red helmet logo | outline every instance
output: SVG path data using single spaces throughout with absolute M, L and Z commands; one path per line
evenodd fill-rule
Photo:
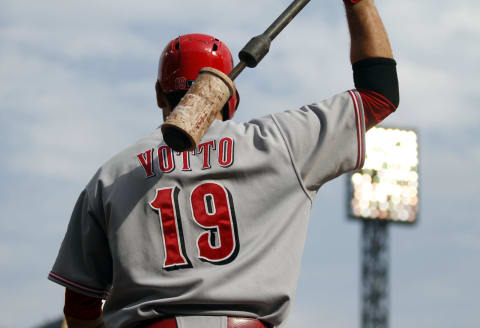
M 184 77 L 179 77 L 175 78 L 175 89 L 178 90 L 185 90 L 187 87 L 187 79 Z
M 162 91 L 166 94 L 177 91 L 188 90 L 192 83 L 196 78 L 201 68 L 210 67 L 217 69 L 228 75 L 233 68 L 233 61 L 231 53 L 225 44 L 212 36 L 201 34 L 187 34 L 179 37 L 169 42 L 163 51 L 160 57 L 158 76 L 158 80 Z M 228 119 L 232 118 L 239 102 L 239 97 L 238 92 L 228 100 Z

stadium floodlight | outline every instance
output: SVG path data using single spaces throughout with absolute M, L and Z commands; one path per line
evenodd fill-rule
M 418 210 L 419 196 L 418 190 L 419 184 L 418 166 L 419 162 L 418 155 L 418 140 L 416 131 L 393 128 L 374 127 L 366 135 L 366 159 L 362 169 L 350 175 L 349 184 L 349 207 L 350 217 L 371 220 L 384 220 L 393 222 L 410 223 L 416 222 Z

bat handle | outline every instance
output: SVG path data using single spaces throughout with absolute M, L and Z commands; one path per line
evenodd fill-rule
M 294 0 L 289 6 L 267 29 L 263 34 L 267 37 L 272 41 L 290 22 L 311 0 Z
M 258 64 L 269 51 L 271 41 L 272 41 L 311 0 L 294 0 L 283 12 L 267 29 L 263 34 L 253 37 L 239 53 L 240 62 L 245 62 L 247 67 L 256 67 Z M 235 77 L 245 68 L 243 65 L 243 68 L 239 67 L 239 71 Z
M 233 69 L 228 76 L 229 76 L 232 81 L 245 69 L 246 65 L 247 65 L 245 61 L 240 61 Z

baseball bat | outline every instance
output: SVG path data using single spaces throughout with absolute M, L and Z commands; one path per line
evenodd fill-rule
M 235 94 L 236 90 L 233 81 L 246 67 L 255 68 L 269 51 L 271 43 L 275 38 L 307 4 L 311 0 L 294 0 L 270 26 L 263 33 L 252 38 L 242 49 L 239 53 L 240 62 L 235 66 L 228 76 L 218 70 L 211 68 L 205 68 L 201 69 L 197 78 L 189 90 L 170 114 L 161 127 L 165 142 L 174 150 L 179 152 L 189 150 L 194 150 L 229 98 Z

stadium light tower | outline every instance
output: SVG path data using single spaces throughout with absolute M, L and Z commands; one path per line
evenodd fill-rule
M 419 198 L 418 191 L 419 182 L 418 167 L 418 145 L 417 134 L 412 130 L 376 127 L 371 129 L 366 136 L 366 160 L 362 169 L 350 175 L 348 185 L 349 214 L 350 218 L 363 220 L 362 235 L 362 266 L 361 271 L 362 285 L 361 289 L 362 305 L 361 328 L 387 328 L 389 315 L 388 274 L 389 259 L 388 246 L 388 224 L 393 223 L 414 224 L 417 219 Z

